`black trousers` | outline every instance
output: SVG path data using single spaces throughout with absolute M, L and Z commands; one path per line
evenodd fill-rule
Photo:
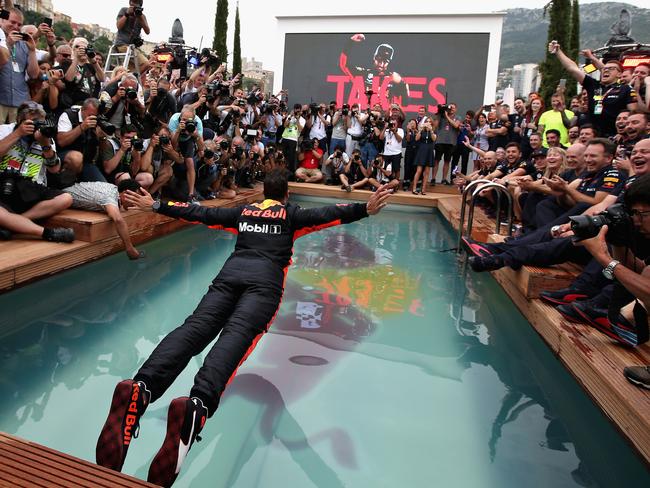
M 260 338 L 268 329 L 279 307 L 283 291 L 284 271 L 277 266 L 263 259 L 231 258 L 213 282 L 195 310 L 182 325 L 167 335 L 155 349 L 134 377 L 135 381 L 144 381 L 152 394 L 151 402 L 161 397 L 194 356 L 198 355 L 219 335 L 218 339 L 206 357 L 194 380 L 190 395 L 201 399 L 212 417 L 218 406 L 221 395 L 238 368 L 252 351 Z
M 510 267 L 517 269 L 524 265 L 528 265 L 544 267 L 567 262 L 572 262 L 583 265 L 587 264 L 592 258 L 591 254 L 582 247 L 575 246 L 570 238 L 561 238 L 539 243 L 521 246 L 513 246 L 499 255 L 504 258 L 504 262 Z
M 452 171 L 458 164 L 460 160 L 461 162 L 460 172 L 465 175 L 467 174 L 468 165 L 470 153 L 471 151 L 463 144 L 457 144 L 452 155 Z
M 296 169 L 297 156 L 296 152 L 297 146 L 297 141 L 282 139 L 282 150 L 286 160 L 287 168 L 291 173 L 291 174 L 295 173 Z

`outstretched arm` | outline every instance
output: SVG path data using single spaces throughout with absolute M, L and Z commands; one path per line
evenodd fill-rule
M 392 193 L 392 190 L 388 189 L 387 185 L 383 185 L 374 193 L 366 204 L 361 203 L 349 204 L 341 204 L 323 207 L 307 209 L 296 207 L 290 218 L 294 229 L 294 240 L 310 233 L 334 226 L 353 222 L 377 213 L 387 205 L 387 200 Z
M 174 202 L 167 202 L 160 205 L 156 212 L 160 214 L 194 223 L 201 223 L 216 229 L 233 230 L 237 230 L 237 221 L 241 213 L 241 207 L 233 208 L 212 208 L 189 204 Z M 141 210 L 148 211 L 153 211 L 153 205 L 155 201 L 146 190 L 140 188 L 140 194 L 129 190 L 125 194 L 125 199 L 128 204 Z

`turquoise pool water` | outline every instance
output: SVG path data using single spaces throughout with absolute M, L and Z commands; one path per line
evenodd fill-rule
M 463 274 L 454 253 L 441 252 L 455 245 L 451 229 L 434 212 L 387 211 L 378 217 L 299 239 L 280 315 L 224 395 L 220 409 L 203 430 L 203 442 L 194 445 L 175 487 L 443 487 L 447 488 L 594 487 L 649 487 L 650 475 L 641 462 L 555 358 L 489 275 Z M 0 296 L 0 399 L 0 429 L 93 462 L 95 445 L 116 381 L 132 376 L 163 335 L 177 326 L 191 312 L 233 247 L 234 236 L 198 226 L 143 246 L 149 258 L 134 264 L 120 254 Z M 132 444 L 123 472 L 143 478 L 163 438 L 168 404 L 172 398 L 186 394 L 206 352 L 192 361 L 163 398 L 151 406 L 142 420 L 140 437 Z

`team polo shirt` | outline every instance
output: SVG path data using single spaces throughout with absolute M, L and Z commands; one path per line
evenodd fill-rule
M 591 197 L 594 197 L 597 192 L 605 192 L 609 194 L 617 194 L 627 178 L 625 174 L 619 170 L 615 169 L 611 164 L 595 172 L 585 172 L 580 177 L 581 181 L 577 189 L 579 192 Z
M 320 154 L 317 160 L 314 155 L 312 150 L 305 151 L 305 155 L 303 160 L 300 165 L 301 168 L 308 169 L 319 169 L 320 165 L 320 160 L 323 154 L 323 150 L 319 148 L 315 150 Z
M 531 177 L 534 182 L 542 178 L 544 174 L 544 170 L 541 170 L 536 167 L 533 161 L 523 161 L 518 165 L 518 169 L 523 169 L 526 171 L 526 175 Z
M 499 171 L 505 176 L 510 174 L 516 170 L 520 167 L 521 162 L 518 161 L 511 165 L 509 165 L 507 160 L 502 161 L 504 162 L 499 162 L 495 168 L 495 170 Z
M 627 108 L 627 105 L 636 102 L 636 92 L 628 85 L 620 84 L 616 83 L 608 85 L 604 85 L 598 81 L 586 75 L 582 84 L 588 95 L 588 104 L 590 120 L 598 130 L 601 137 L 608 137 L 616 134 L 616 128 L 615 124 L 616 118 L 621 111 Z M 602 112 L 599 114 L 595 113 L 600 101 L 602 104 Z

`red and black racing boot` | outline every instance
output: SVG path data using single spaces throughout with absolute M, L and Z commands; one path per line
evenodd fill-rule
M 167 433 L 162 445 L 149 467 L 148 482 L 165 487 L 170 487 L 174 482 L 189 451 L 195 440 L 200 441 L 199 434 L 203 428 L 208 416 L 208 411 L 199 398 L 180 397 L 172 400 L 168 412 Z
M 129 379 L 121 381 L 115 388 L 108 416 L 97 442 L 96 453 L 96 461 L 98 465 L 117 471 L 121 471 L 131 441 L 139 435 L 139 421 L 148 406 L 151 394 L 142 381 L 138 382 Z

